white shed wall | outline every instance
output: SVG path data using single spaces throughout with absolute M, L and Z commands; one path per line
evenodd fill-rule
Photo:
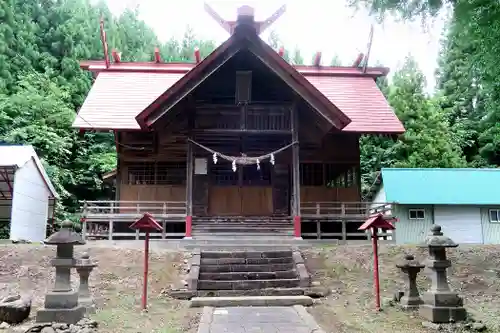
M 442 228 L 443 233 L 457 243 L 462 244 L 466 243 L 479 244 L 483 243 L 481 216 L 481 211 L 480 207 L 474 206 L 465 206 L 451 205 L 449 206 L 436 206 L 434 212 L 434 223 L 440 225 Z
M 10 239 L 23 239 L 33 241 L 42 241 L 45 237 L 48 214 L 49 198 L 50 193 L 33 159 L 30 159 L 25 165 L 16 171 L 14 182 L 14 190 L 12 204 L 11 224 L 10 235 Z

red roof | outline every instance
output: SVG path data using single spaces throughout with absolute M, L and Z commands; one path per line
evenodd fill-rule
M 193 73 L 192 69 L 198 66 L 193 63 L 112 63 L 107 70 L 103 61 L 85 61 L 80 64 L 83 69 L 98 73 L 97 77 L 72 126 L 83 129 L 120 130 L 140 130 L 141 126 L 137 122 L 136 118 L 170 88 L 188 73 Z M 298 71 L 311 85 L 312 89 L 319 91 L 333 105 L 352 121 L 341 130 L 351 132 L 391 134 L 404 133 L 404 128 L 376 84 L 374 78 L 386 75 L 388 71 L 386 68 L 368 68 L 365 74 L 361 69 L 352 67 L 334 67 L 292 66 Z
M 346 126 L 342 131 L 370 133 L 404 133 L 404 128 L 373 79 L 369 77 L 359 77 L 349 76 L 339 77 L 317 76 L 307 75 L 306 79 L 310 82 L 351 119 L 351 123 Z
M 77 116 L 72 127 L 88 129 L 141 129 L 135 118 L 135 117 L 147 107 L 159 96 L 173 84 L 179 80 L 184 74 L 168 73 L 121 72 L 103 72 L 98 75 Z

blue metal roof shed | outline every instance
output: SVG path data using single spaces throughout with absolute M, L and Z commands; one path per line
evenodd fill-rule
M 448 168 L 383 168 L 381 171 L 382 182 L 386 197 L 386 201 L 402 204 L 457 205 L 500 205 L 500 169 L 482 169 L 464 168 L 460 169 Z

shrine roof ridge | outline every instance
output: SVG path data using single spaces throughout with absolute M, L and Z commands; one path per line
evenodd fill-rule
M 196 67 L 197 63 L 193 62 L 170 62 L 166 63 L 148 62 L 128 62 L 110 63 L 108 69 L 104 60 L 85 60 L 80 62 L 80 66 L 82 69 L 97 73 L 104 72 L 131 72 L 154 73 L 171 73 L 184 74 Z M 373 77 L 373 78 L 385 76 L 389 73 L 389 68 L 385 67 L 368 67 L 364 73 L 361 67 L 343 66 L 325 66 L 303 65 L 292 65 L 300 74 L 307 76 L 352 76 Z

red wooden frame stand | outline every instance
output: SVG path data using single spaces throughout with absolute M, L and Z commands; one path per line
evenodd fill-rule
M 371 229 L 371 234 L 373 250 L 374 262 L 374 286 L 376 307 L 376 311 L 380 311 L 380 290 L 379 271 L 378 248 L 378 229 L 387 230 L 395 230 L 393 223 L 395 219 L 386 217 L 382 213 L 378 213 L 370 216 L 357 230 L 365 231 Z
M 143 217 L 135 222 L 130 226 L 131 229 L 136 230 L 145 231 L 144 260 L 144 271 L 143 292 L 141 302 L 141 306 L 143 310 L 147 310 L 147 298 L 149 261 L 149 249 L 150 231 L 156 231 L 160 232 L 164 230 L 161 225 L 155 220 L 151 214 L 145 213 Z

